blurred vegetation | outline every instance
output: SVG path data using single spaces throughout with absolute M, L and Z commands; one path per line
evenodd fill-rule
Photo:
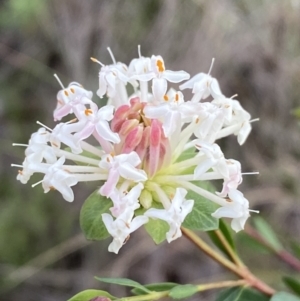
M 1 141 L 0 190 L 0 276 L 5 283 L 0 287 L 0 299 L 9 301 L 36 300 L 64 300 L 81 290 L 98 285 L 93 281 L 93 276 L 126 276 L 144 282 L 173 281 L 182 283 L 195 280 L 223 279 L 225 273 L 204 257 L 194 256 L 196 250 L 185 246 L 188 242 L 184 239 L 171 244 L 157 247 L 140 232 L 133 236 L 119 256 L 115 257 L 106 251 L 107 245 L 97 243 L 86 245 L 82 238 L 73 250 L 62 252 L 60 248 L 52 261 L 41 259 L 40 266 L 47 262 L 46 268 L 29 278 L 27 261 L 62 243 L 71 241 L 79 235 L 78 215 L 82 202 L 94 188 L 82 185 L 76 189 L 76 198 L 73 204 L 66 203 L 58 193 L 53 192 L 45 195 L 40 187 L 24 186 L 15 180 L 17 172 L 10 164 L 22 162 L 24 149 L 11 147 L 12 142 L 26 143 L 33 131 L 37 130 L 36 119 L 53 127 L 52 112 L 56 104 L 56 93 L 60 87 L 52 75 L 57 72 L 65 84 L 73 80 L 83 83 L 86 88 L 96 91 L 98 83 L 98 66 L 89 61 L 90 56 L 96 57 L 104 63 L 110 63 L 110 58 L 106 48 L 110 46 L 117 60 L 127 63 L 137 55 L 137 45 L 141 44 L 143 55 L 160 54 L 165 58 L 167 68 L 173 70 L 183 69 L 192 74 L 208 71 L 212 56 L 217 59 L 212 74 L 219 79 L 222 90 L 227 97 L 238 93 L 238 99 L 254 118 L 259 117 L 261 122 L 253 124 L 253 132 L 242 149 L 238 148 L 235 137 L 222 141 L 226 156 L 241 160 L 244 171 L 260 171 L 260 176 L 245 177 L 242 188 L 254 209 L 259 209 L 283 239 L 283 243 L 299 240 L 300 226 L 299 186 L 300 130 L 296 119 L 290 112 L 299 106 L 300 86 L 300 0 L 240 0 L 209 1 L 201 0 L 186 1 L 180 0 L 145 0 L 141 1 L 103 0 L 5 0 L 0 2 L 0 137 Z M 265 279 L 276 286 L 278 269 L 290 271 L 275 259 L 262 254 L 261 260 L 255 255 L 250 246 L 242 244 L 241 248 L 247 262 Z M 19 271 L 16 282 L 7 282 L 7 277 L 16 269 L 25 264 L 25 269 Z M 210 300 L 211 293 L 203 294 L 203 300 Z M 195 263 L 199 265 L 199 269 L 194 269 Z

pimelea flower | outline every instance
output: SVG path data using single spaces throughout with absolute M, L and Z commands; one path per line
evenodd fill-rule
M 232 219 L 231 227 L 236 231 L 242 230 L 250 213 L 248 201 L 237 188 L 242 181 L 241 163 L 233 159 L 227 159 L 218 144 L 218 139 L 235 134 L 240 145 L 244 143 L 251 130 L 251 116 L 236 99 L 225 97 L 222 93 L 217 80 L 210 75 L 212 64 L 208 74 L 200 73 L 192 77 L 185 71 L 171 71 L 167 69 L 161 56 L 142 57 L 139 47 L 139 58 L 133 60 L 128 67 L 122 63 L 117 63 L 109 48 L 113 64 L 105 65 L 95 59 L 91 60 L 100 64 L 98 97 L 108 97 L 108 104 L 100 108 L 92 99 L 93 93 L 84 89 L 79 83 L 71 82 L 66 89 L 55 74 L 62 88 L 57 95 L 57 104 L 53 115 L 55 122 L 72 115 L 68 121 L 58 123 L 53 130 L 39 123 L 43 127 L 33 134 L 26 147 L 25 153 L 26 157 L 22 165 L 13 165 L 20 168 L 17 179 L 26 184 L 34 173 L 45 175 L 41 181 L 31 186 L 36 186 L 41 183 L 45 193 L 54 190 L 58 190 L 66 201 L 74 201 L 72 187 L 81 181 L 95 181 L 99 187 L 99 197 L 110 199 L 112 206 L 102 216 L 103 223 L 113 240 L 108 250 L 117 253 L 130 236 L 136 229 L 154 219 L 167 222 L 169 229 L 166 233 L 166 238 L 169 243 L 181 236 L 181 226 L 197 201 L 189 197 L 188 192 L 193 192 L 221 206 L 211 215 L 216 218 L 226 217 Z M 201 181 L 223 180 L 223 186 L 220 192 L 213 193 L 201 187 Z M 184 99 L 184 93 L 173 88 L 168 90 L 168 82 L 179 83 L 180 90 L 191 89 L 193 94 L 192 99 Z M 132 85 L 134 93 L 130 97 L 127 93 L 126 85 Z M 92 137 L 96 144 L 85 141 Z M 201 102 L 210 96 L 212 101 Z

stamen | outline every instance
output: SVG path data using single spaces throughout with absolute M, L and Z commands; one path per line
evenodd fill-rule
M 92 114 L 94 112 L 90 109 L 85 109 L 85 111 L 84 112 L 86 116 L 88 116 Z
M 142 57 L 141 52 L 141 45 L 138 45 L 138 53 L 140 59 Z
M 211 64 L 210 68 L 208 72 L 208 74 L 209 76 L 212 69 L 214 64 L 215 58 L 213 58 Z
M 57 75 L 58 74 L 54 74 L 54 76 L 62 88 L 62 89 L 66 89 L 65 88 L 61 81 Z
M 94 62 L 97 63 L 103 67 L 106 66 L 98 60 L 92 57 L 89 58 Z
M 12 143 L 12 146 L 18 146 L 27 147 L 30 145 L 26 144 Z
M 107 47 L 107 49 L 111 57 L 114 64 L 116 64 L 116 61 L 114 56 L 110 48 L 111 47 Z
M 14 167 L 23 168 L 23 165 L 15 164 L 11 164 L 11 167 Z
M 253 119 L 248 122 L 251 123 L 256 122 L 260 120 L 260 118 L 255 118 L 257 119 Z
M 238 94 L 236 94 L 232 96 L 229 98 L 232 99 L 238 96 Z
M 258 172 L 248 172 L 244 173 L 240 173 L 243 175 L 257 175 L 260 173 Z
M 258 213 L 261 212 L 259 210 L 255 210 L 250 209 L 247 211 L 251 212 Z
M 165 101 L 168 101 L 169 99 L 168 95 L 165 94 L 163 97 Z
M 40 125 L 46 129 L 47 129 L 52 132 L 52 129 L 45 125 L 39 121 L 36 121 L 36 123 Z
M 65 91 L 64 89 L 64 93 L 68 98 L 69 94 L 66 90 Z
M 165 70 L 164 65 L 162 60 L 157 60 L 156 64 L 158 68 L 159 73 L 160 72 L 164 72 Z
M 66 124 L 70 124 L 78 121 L 78 119 L 76 118 L 73 119 L 65 123 Z
M 32 187 L 33 188 L 38 185 L 42 183 L 44 180 L 44 179 L 36 183 L 31 185 Z

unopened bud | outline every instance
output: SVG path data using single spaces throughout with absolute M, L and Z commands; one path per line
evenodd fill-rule
M 151 207 L 153 199 L 152 195 L 148 190 L 144 189 L 141 193 L 140 198 L 140 200 L 139 198 L 141 204 L 145 209 L 149 209 Z

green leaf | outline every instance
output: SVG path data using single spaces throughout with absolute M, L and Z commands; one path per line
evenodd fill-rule
M 69 301 L 88 301 L 96 297 L 100 296 L 107 297 L 111 299 L 116 299 L 116 297 L 112 296 L 112 295 L 105 291 L 99 290 L 98 290 L 91 289 L 80 292 L 71 298 L 67 300 Z
M 256 228 L 260 234 L 274 249 L 274 250 L 279 251 L 283 249 L 283 247 L 277 237 L 275 233 L 272 229 L 270 225 L 263 219 L 260 217 L 255 217 L 254 219 L 254 223 Z
M 289 293 L 285 292 L 279 292 L 272 296 L 273 297 L 269 300 L 272 301 L 300 301 L 300 298 L 297 297 Z
M 297 108 L 293 110 L 292 109 L 292 114 L 298 118 L 300 119 L 300 107 Z
M 180 285 L 176 286 L 170 290 L 169 297 L 170 297 L 174 299 L 181 299 L 189 297 L 193 295 L 198 292 L 198 287 L 194 285 L 188 284 L 184 285 Z
M 155 243 L 158 244 L 162 243 L 166 238 L 166 234 L 169 230 L 170 227 L 169 227 L 168 223 L 162 220 L 149 218 L 149 222 L 144 225 L 144 227 Z M 154 203 L 153 201 L 151 208 L 162 209 L 163 209 L 163 207 L 161 203 Z M 147 209 L 141 208 L 143 209 L 137 209 L 135 212 L 136 215 L 143 215 L 146 210 Z
M 297 242 L 292 242 L 291 246 L 293 251 L 293 254 L 300 259 L 300 244 Z
M 268 247 L 261 243 L 261 242 L 250 236 L 244 232 L 241 231 L 237 236 L 237 245 L 242 245 L 254 251 L 264 254 L 270 254 L 272 253 Z
M 114 284 L 136 288 L 144 292 L 148 293 L 152 292 L 144 286 L 137 282 L 130 279 L 124 278 L 111 278 L 95 277 L 96 280 L 107 283 Z
M 147 232 L 152 238 L 156 244 L 159 244 L 163 242 L 166 238 L 166 234 L 169 230 L 170 227 L 169 227 L 168 223 L 164 221 L 159 219 L 155 219 L 149 218 L 149 222 L 146 224 L 144 226 Z
M 102 220 L 101 213 L 109 213 L 109 208 L 113 206 L 112 201 L 103 196 L 100 195 L 97 190 L 91 194 L 86 200 L 81 209 L 80 216 L 80 225 L 83 232 L 86 238 L 92 240 L 101 240 L 106 238 L 110 236 Z
M 228 243 L 232 248 L 234 251 L 235 249 L 235 247 L 234 242 L 232 237 L 231 232 L 229 228 L 225 222 L 221 219 L 219 221 L 219 229 L 220 231 L 223 235 Z M 207 233 L 214 244 L 225 254 L 230 258 L 231 258 L 230 254 L 228 252 L 217 235 L 216 232 L 217 231 L 208 231 Z
M 195 200 L 193 209 L 191 213 L 187 216 L 182 225 L 184 227 L 193 230 L 197 230 L 206 231 L 218 229 L 219 220 L 210 215 L 218 208 L 217 205 L 192 191 L 189 191 L 185 199 L 191 199 Z M 201 184 L 202 188 L 204 183 Z
M 155 283 L 144 285 L 144 287 L 145 287 L 151 291 L 158 292 L 160 292 L 170 290 L 174 287 L 178 285 L 177 283 L 166 282 L 164 283 Z M 145 294 L 145 292 L 140 290 L 141 289 L 135 288 L 131 290 L 132 293 L 136 295 L 141 295 Z
M 283 282 L 296 294 L 300 296 L 300 281 L 299 281 L 294 278 L 288 276 L 284 276 L 283 278 Z
M 243 287 L 236 287 L 228 289 L 227 289 L 221 292 L 217 298 L 216 301 L 269 301 L 269 298 L 265 295 L 255 290 Z

